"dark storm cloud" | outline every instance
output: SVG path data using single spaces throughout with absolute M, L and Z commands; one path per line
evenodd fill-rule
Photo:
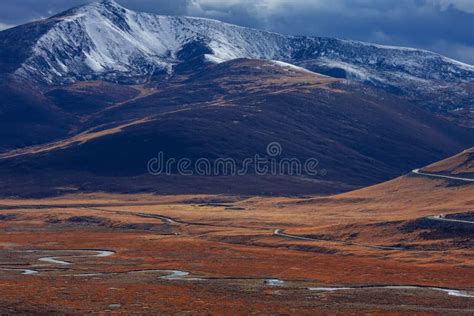
M 459 60 L 474 64 L 474 0 L 396 0 L 390 1 L 368 0 L 202 0 L 117 0 L 123 5 L 131 9 L 170 15 L 189 15 L 214 18 L 239 25 L 265 29 L 282 33 L 345 38 L 392 45 L 398 45 L 423 48 L 435 51 Z M 1 0 L 0 5 L 0 28 L 48 16 L 66 9 L 90 1 L 80 0 Z

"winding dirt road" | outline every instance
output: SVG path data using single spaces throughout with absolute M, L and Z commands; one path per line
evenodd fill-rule
M 474 179 L 468 178 L 458 177 L 442 175 L 429 173 L 421 172 L 420 169 L 415 169 L 411 172 L 418 175 L 437 178 L 442 178 L 446 179 L 462 181 L 467 182 L 474 182 Z
M 307 237 L 296 235 L 289 234 L 285 233 L 283 229 L 275 229 L 273 233 L 273 235 L 286 238 L 298 240 L 309 241 L 319 241 L 336 243 L 345 245 L 354 246 L 359 246 L 368 248 L 372 249 L 387 250 L 406 250 L 405 248 L 399 247 L 384 246 L 374 245 L 363 244 L 337 240 L 333 240 L 321 239 Z
M 446 218 L 444 215 L 434 215 L 436 216 L 431 216 L 427 217 L 427 219 L 439 221 L 455 223 L 468 224 L 474 225 L 474 222 L 472 221 L 462 220 Z

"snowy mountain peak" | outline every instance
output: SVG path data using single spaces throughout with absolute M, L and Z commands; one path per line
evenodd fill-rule
M 101 0 L 99 1 L 94 3 L 89 4 L 89 6 L 94 6 L 103 10 L 114 12 L 119 12 L 124 13 L 128 10 L 127 9 L 116 2 L 117 1 L 111 0 Z
M 119 10 L 126 9 L 114 0 L 98 0 L 84 5 L 81 7 L 92 7 L 101 8 L 109 10 Z
M 100 5 L 111 6 L 117 7 L 121 7 L 116 1 L 112 0 L 101 0 L 97 1 Z
M 53 16 L 53 18 L 58 18 L 71 17 L 69 18 L 86 14 L 103 13 L 118 13 L 123 14 L 130 11 L 113 0 L 98 0 L 92 2 L 81 5 L 65 11 Z
M 18 76 L 49 84 L 64 84 L 82 80 L 97 79 L 124 82 L 144 81 L 159 75 L 169 76 L 179 70 L 200 67 L 207 62 L 218 63 L 240 58 L 276 60 L 299 66 L 318 73 L 395 88 L 400 91 L 410 91 L 418 89 L 433 89 L 433 82 L 461 83 L 474 81 L 474 67 L 460 63 L 434 53 L 421 50 L 382 46 L 353 41 L 326 38 L 289 36 L 227 24 L 219 21 L 199 18 L 165 16 L 136 12 L 126 9 L 112 0 L 103 0 L 64 12 L 46 21 L 50 28 L 35 38 L 28 56 L 14 72 Z M 23 31 L 21 26 L 16 31 Z

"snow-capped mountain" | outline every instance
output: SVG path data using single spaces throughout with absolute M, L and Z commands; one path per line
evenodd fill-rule
M 271 192 L 304 192 L 294 188 L 310 188 L 309 193 L 344 190 L 385 180 L 473 145 L 474 136 L 474 67 L 426 51 L 406 48 L 389 47 L 337 39 L 289 36 L 231 25 L 214 20 L 186 17 L 170 17 L 130 11 L 111 1 L 102 1 L 71 9 L 50 18 L 0 32 L 0 171 L 8 195 L 18 195 L 8 187 L 15 181 L 20 192 L 31 185 L 30 169 L 40 173 L 36 187 L 45 187 L 48 192 L 58 192 L 58 188 L 77 187 L 93 191 L 108 191 L 111 187 L 124 192 L 155 192 L 156 182 L 146 177 L 146 163 L 160 151 L 171 157 L 207 158 L 230 157 L 242 163 L 276 140 L 284 146 L 283 157 L 307 158 L 316 156 L 328 173 L 322 181 L 265 178 L 259 181 L 264 189 L 247 181 L 255 182 L 253 175 L 245 180 L 228 179 L 229 183 L 198 179 L 188 185 L 198 189 L 209 184 L 209 190 L 201 193 L 228 191 L 230 183 L 237 187 L 236 194 Z M 190 193 L 182 180 L 167 178 L 159 188 L 170 188 L 169 194 Z M 349 80 L 322 77 L 320 73 L 330 76 Z
M 104 0 L 69 10 L 46 20 L 8 30 L 0 33 L 0 42 L 5 42 L 4 37 L 33 28 L 37 34 L 24 34 L 33 38 L 28 42 L 31 46 L 15 70 L 16 75 L 51 84 L 61 84 L 90 79 L 123 80 L 128 79 L 138 80 L 161 73 L 172 74 L 179 65 L 200 57 L 209 62 L 217 63 L 238 58 L 271 59 L 300 65 L 310 70 L 335 76 L 397 87 L 397 82 L 416 87 L 430 86 L 430 81 L 472 82 L 474 78 L 474 67 L 427 51 L 408 48 L 392 47 L 328 38 L 289 36 L 227 24 L 219 21 L 200 18 L 164 16 L 131 11 L 110 0 Z

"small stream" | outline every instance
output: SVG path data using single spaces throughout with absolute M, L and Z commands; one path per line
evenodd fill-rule
M 40 272 L 36 270 L 26 269 L 22 269 L 4 268 L 0 268 L 0 271 L 14 271 L 21 272 L 22 275 L 34 275 L 39 273 Z
M 380 289 L 409 290 L 429 290 L 438 291 L 446 293 L 451 296 L 474 298 L 474 293 L 466 291 L 444 288 L 433 287 L 415 286 L 398 286 L 393 285 L 389 286 L 362 286 L 356 287 L 358 286 L 352 287 L 311 287 L 307 289 L 311 291 L 327 292 L 354 290 Z
M 384 289 L 403 290 L 429 290 L 443 292 L 450 296 L 469 298 L 474 298 L 474 292 L 454 289 L 424 286 L 400 285 L 389 285 L 385 286 L 379 285 L 368 286 L 326 287 L 308 287 L 307 290 L 317 292 L 328 292 L 356 290 Z M 159 278 L 165 280 L 198 281 L 227 280 L 235 280 L 240 278 L 207 278 L 191 277 L 189 272 L 178 270 L 133 270 L 135 271 L 103 273 L 102 272 L 94 273 L 96 272 L 77 274 L 68 274 L 62 276 L 85 277 L 92 277 L 108 275 L 131 274 L 163 274 Z M 32 250 L 18 251 L 25 253 L 78 253 L 77 255 L 73 254 L 68 255 L 50 256 L 41 257 L 37 259 L 38 261 L 56 265 L 65 266 L 73 265 L 73 263 L 65 260 L 71 258 L 86 258 L 90 257 L 101 258 L 112 256 L 116 252 L 107 250 L 88 250 Z M 0 271 L 10 271 L 21 272 L 22 275 L 27 275 L 31 276 L 40 274 L 40 271 L 34 269 L 18 268 L 0 268 Z M 262 281 L 265 286 L 285 286 L 286 282 L 279 279 L 265 279 L 251 279 Z
M 115 254 L 115 252 L 106 250 L 61 250 L 61 252 L 91 252 L 95 254 L 89 255 L 76 255 L 64 256 L 48 257 L 44 257 L 37 259 L 40 261 L 54 264 L 63 265 L 72 265 L 73 263 L 59 259 L 60 258 L 74 258 L 95 257 L 107 257 L 111 256 Z

